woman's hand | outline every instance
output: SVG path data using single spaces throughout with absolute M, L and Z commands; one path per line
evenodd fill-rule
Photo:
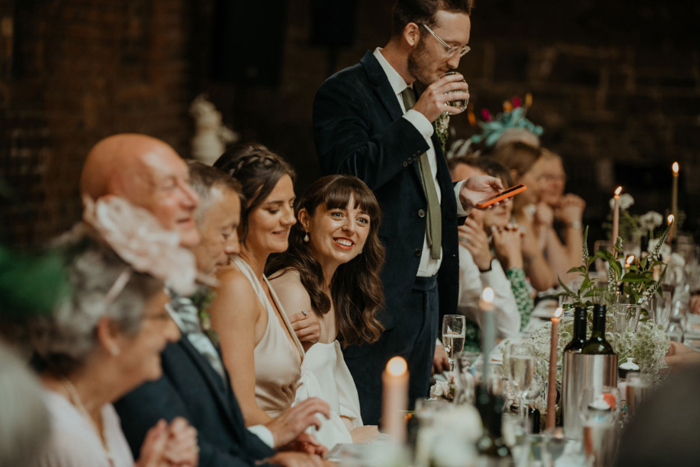
M 161 419 L 155 426 L 148 431 L 144 440 L 136 467 L 164 467 L 168 466 L 191 467 L 197 467 L 199 458 L 199 449 L 197 443 L 197 432 L 183 417 L 178 417 L 169 424 Z
M 458 227 L 458 233 L 459 243 L 468 249 L 472 256 L 475 263 L 481 272 L 489 270 L 491 266 L 492 256 L 490 250 L 487 236 L 483 229 L 483 224 L 469 217 L 464 224 Z
M 134 465 L 137 467 L 163 467 L 168 465 L 167 461 L 163 458 L 166 445 L 168 441 L 168 423 L 164 420 L 160 420 L 157 424 L 148 431 L 142 445 L 138 462 Z
M 325 464 L 321 457 L 304 453 L 296 452 L 281 452 L 266 460 L 268 464 L 286 467 L 323 467 Z
M 197 467 L 199 458 L 199 449 L 197 441 L 197 430 L 188 423 L 186 419 L 179 417 L 173 420 L 170 424 L 168 432 L 168 440 L 164 450 L 164 458 L 172 465 L 184 467 Z
M 354 444 L 369 444 L 378 439 L 381 435 L 376 425 L 366 425 L 364 426 L 358 427 L 351 430 L 351 436 Z
M 554 212 L 550 206 L 547 203 L 541 202 L 536 205 L 534 221 L 537 225 L 537 227 L 550 227 L 553 225 L 554 217 Z
M 574 194 L 567 194 L 562 196 L 560 203 L 554 213 L 556 219 L 565 224 L 575 224 L 581 222 L 586 203 L 582 198 Z
M 321 327 L 319 319 L 314 312 L 310 311 L 305 316 L 304 312 L 296 313 L 290 317 L 290 321 L 299 341 L 314 344 L 320 340 L 321 332 Z
M 509 225 L 507 226 L 498 228 L 492 227 L 492 242 L 495 253 L 497 257 L 506 270 L 512 268 L 523 268 L 523 258 L 521 246 L 524 233 L 516 226 Z

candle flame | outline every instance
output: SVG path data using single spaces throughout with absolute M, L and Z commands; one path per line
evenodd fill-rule
M 397 357 L 390 359 L 387 365 L 386 370 L 388 373 L 394 376 L 399 376 L 405 374 L 407 370 L 407 364 L 405 360 L 401 357 Z
M 626 260 L 626 264 L 629 266 L 630 265 L 634 262 L 635 258 L 635 255 L 629 255 Z
M 558 307 L 555 312 L 554 314 L 554 318 L 559 318 L 563 312 L 563 307 Z
M 615 195 L 620 195 L 620 194 L 622 190 L 622 186 L 619 186 L 615 191 Z
M 482 295 L 482 299 L 486 302 L 488 303 L 492 303 L 494 299 L 495 295 L 493 289 L 489 287 L 486 287 L 483 291 Z
M 672 166 L 673 173 L 676 175 L 679 173 L 679 166 L 678 162 L 674 162 Z

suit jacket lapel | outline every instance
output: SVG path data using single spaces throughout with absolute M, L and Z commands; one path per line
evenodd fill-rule
M 186 334 L 183 334 L 178 344 L 182 346 L 184 350 L 188 353 L 204 378 L 211 388 L 216 400 L 219 404 L 234 428 L 237 426 L 235 415 L 239 415 L 241 419 L 240 423 L 243 423 L 241 414 L 235 414 L 227 396 L 227 387 L 216 372 L 209 363 L 189 341 Z
M 372 52 L 368 51 L 362 59 L 361 63 L 364 67 L 369 79 L 374 85 L 374 91 L 381 103 L 389 113 L 392 121 L 396 120 L 402 116 L 401 107 L 384 71 Z

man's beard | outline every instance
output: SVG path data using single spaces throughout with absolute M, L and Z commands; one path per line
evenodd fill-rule
M 421 83 L 426 86 L 432 84 L 433 80 L 429 75 L 429 54 L 426 49 L 426 45 L 422 37 L 413 51 L 411 51 L 408 57 L 408 72 Z

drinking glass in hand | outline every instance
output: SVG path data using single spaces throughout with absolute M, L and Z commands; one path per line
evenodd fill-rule
M 530 346 L 525 344 L 513 344 L 510 346 L 509 367 L 509 378 L 514 394 L 518 400 L 519 404 L 519 412 L 521 420 L 525 419 L 526 415 L 525 404 L 526 406 L 525 398 L 534 382 L 536 361 L 532 353 Z
M 460 112 L 466 110 L 468 103 L 468 99 L 456 99 L 448 102 L 449 105 L 460 110 Z M 450 71 L 438 77 L 441 78 L 451 75 L 462 75 L 455 71 Z M 444 94 L 448 95 L 456 92 L 465 91 L 467 89 L 463 90 L 451 91 Z M 466 86 L 466 81 L 462 77 L 462 81 Z
M 465 317 L 461 315 L 445 315 L 443 319 L 442 330 L 442 341 L 444 349 L 450 364 L 450 371 L 452 371 L 454 367 L 454 360 L 456 355 L 462 352 L 464 348 L 466 329 L 466 324 Z

